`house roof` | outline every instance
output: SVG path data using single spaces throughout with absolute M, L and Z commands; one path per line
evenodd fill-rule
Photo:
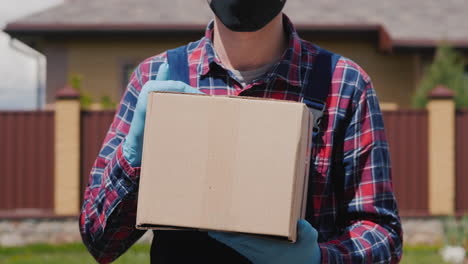
M 468 47 L 468 25 L 466 17 L 468 8 L 468 0 L 398 0 L 386 1 L 364 0 L 345 1 L 339 0 L 289 0 L 286 5 L 285 11 L 300 30 L 357 31 L 375 30 L 379 31 L 381 46 L 433 46 L 442 41 L 448 41 L 459 47 Z M 17 20 L 7 25 L 5 31 L 12 35 L 23 34 L 61 32 L 71 31 L 75 32 L 132 31 L 174 31 L 203 30 L 206 24 L 213 16 L 205 0 L 98 0 L 68 0 L 62 4 Z

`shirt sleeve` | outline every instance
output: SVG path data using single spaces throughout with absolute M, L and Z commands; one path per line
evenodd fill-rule
M 139 94 L 143 85 L 151 76 L 154 68 L 159 66 L 163 61 L 165 56 L 163 54 L 147 60 L 140 64 L 131 76 L 130 81 L 124 94 L 112 123 L 105 138 L 101 149 L 91 171 L 88 185 L 85 191 L 79 222 L 82 239 L 89 251 L 99 263 L 110 263 L 121 255 L 141 237 L 146 232 L 135 228 L 136 218 L 136 204 L 140 171 L 140 167 L 133 167 L 127 162 L 122 153 L 122 141 L 128 133 Z
M 322 263 L 398 263 L 402 254 L 402 231 L 395 197 L 392 186 L 388 144 L 385 135 L 382 115 L 375 92 L 369 77 L 359 68 L 357 71 L 362 73 L 359 78 L 352 80 L 343 80 L 342 85 L 354 85 L 354 94 L 351 101 L 350 114 L 345 126 L 344 137 L 344 144 L 340 146 L 342 150 L 343 160 L 344 175 L 342 205 L 344 225 L 343 229 L 339 236 L 320 244 L 322 256 Z M 343 78 L 347 78 L 345 73 Z

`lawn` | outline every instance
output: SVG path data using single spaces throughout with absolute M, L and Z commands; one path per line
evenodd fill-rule
M 0 264 L 89 264 L 96 263 L 86 249 L 82 244 L 70 244 L 54 246 L 41 244 L 23 247 L 13 248 L 4 248 L 0 247 Z M 124 264 L 128 263 L 135 264 L 149 264 L 149 255 L 150 245 L 135 245 L 115 262 L 117 264 Z
M 445 263 L 441 258 L 439 254 L 438 255 L 439 248 L 435 247 L 428 247 L 423 246 L 419 247 L 408 247 L 404 248 L 403 258 L 401 263 L 406 264 L 437 264 L 435 263 L 441 264 Z
M 68 244 L 59 246 L 43 245 L 37 245 L 15 248 L 4 248 L 0 247 L 0 263 L 4 264 L 87 264 L 96 263 L 86 250 L 82 244 Z M 415 247 L 411 248 L 405 248 L 402 264 L 442 264 L 443 262 L 437 253 L 438 249 L 434 247 Z M 139 245 L 135 245 L 115 262 L 117 264 L 149 264 L 149 245 Z

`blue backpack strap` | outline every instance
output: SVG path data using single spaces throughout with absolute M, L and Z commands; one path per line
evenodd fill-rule
M 340 56 L 323 49 L 319 49 L 314 65 L 304 92 L 303 101 L 314 113 L 314 128 L 317 129 L 326 106 L 326 102 L 329 92 L 333 73 Z M 170 79 L 180 81 L 190 85 L 188 59 L 187 46 L 181 46 L 167 51 L 167 60 L 170 70 Z
M 317 143 L 319 140 L 319 127 L 322 116 L 326 106 L 326 100 L 330 91 L 333 73 L 335 71 L 336 65 L 341 56 L 320 48 L 313 67 L 312 72 L 309 77 L 304 93 L 303 101 L 309 108 L 313 112 L 315 121 L 314 125 L 313 142 Z M 337 206 L 336 211 L 336 224 L 338 229 L 341 230 L 345 224 L 346 220 L 345 217 L 346 215 L 343 208 L 344 202 L 343 194 L 344 190 L 344 178 L 345 173 L 343 165 L 343 158 L 344 130 L 335 132 L 333 141 L 335 145 L 333 149 L 332 162 L 330 169 L 330 174 L 333 178 L 333 184 L 336 200 L 335 205 Z M 309 190 L 307 200 L 308 204 L 313 202 L 313 198 L 311 190 L 313 190 L 313 181 L 309 180 Z M 313 210 L 309 209 L 306 212 L 306 219 L 312 223 L 315 219 Z M 313 171 L 314 161 L 310 162 L 311 167 L 309 177 L 313 177 Z
M 314 130 L 318 130 L 323 113 L 326 107 L 326 101 L 330 90 L 333 73 L 340 56 L 320 48 L 317 56 L 315 60 L 311 74 L 309 75 L 309 79 L 304 92 L 303 101 L 310 109 L 314 115 Z
M 181 81 L 189 85 L 190 85 L 188 60 L 187 45 L 172 49 L 167 51 L 167 61 L 169 65 L 170 73 L 170 80 Z

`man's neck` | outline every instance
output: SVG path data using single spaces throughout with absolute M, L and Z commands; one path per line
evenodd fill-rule
M 283 24 L 282 14 L 280 14 L 267 25 L 258 31 L 254 32 L 234 32 L 225 27 L 219 19 L 215 17 L 214 36 L 214 46 L 217 54 L 224 66 L 230 69 L 235 69 L 241 71 L 246 71 L 255 69 L 279 59 L 283 53 L 287 46 L 287 37 L 284 31 Z

